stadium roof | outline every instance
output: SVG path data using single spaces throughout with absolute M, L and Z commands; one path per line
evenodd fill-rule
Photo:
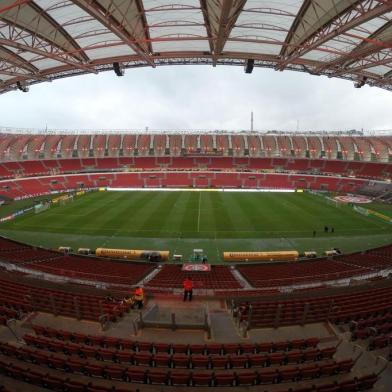
M 254 66 L 273 68 L 280 71 L 292 70 L 353 80 L 359 86 L 366 84 L 392 90 L 392 0 L 171 0 L 0 0 L 0 93 L 32 84 L 80 74 L 95 73 L 113 69 L 113 63 L 118 62 L 121 68 L 178 64 L 244 65 L 248 59 L 254 60 Z

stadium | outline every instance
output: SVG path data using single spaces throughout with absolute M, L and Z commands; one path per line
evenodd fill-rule
M 66 130 L 2 127 L 0 136 L 0 391 L 135 391 L 143 392 L 203 390 L 234 391 L 321 392 L 392 391 L 392 306 L 392 131 L 258 131 L 253 128 L 253 112 L 250 130 L 120 130 Z M 0 2 L 0 94 L 26 93 L 37 84 L 106 71 L 122 76 L 134 68 L 179 65 L 241 66 L 248 75 L 260 68 L 295 71 L 352 81 L 355 88 L 370 86 L 391 91 L 392 0 L 202 1 L 102 0 L 4 0 Z

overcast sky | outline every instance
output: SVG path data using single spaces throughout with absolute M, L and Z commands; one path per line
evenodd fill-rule
M 250 128 L 250 111 L 254 111 L 254 129 L 259 130 L 296 130 L 299 123 L 299 130 L 374 129 L 392 129 L 392 93 L 375 87 L 354 88 L 352 82 L 287 71 L 279 72 L 267 69 L 255 68 L 252 74 L 245 74 L 242 67 L 180 66 L 155 68 L 129 69 L 124 77 L 116 77 L 113 72 L 70 78 L 31 86 L 29 94 L 16 91 L 0 95 L 0 126 L 32 128 L 67 129 L 164 129 L 209 129 L 242 130 Z

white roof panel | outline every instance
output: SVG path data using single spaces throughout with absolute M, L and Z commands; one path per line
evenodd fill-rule
M 244 58 L 268 59 L 268 65 L 280 70 L 290 69 L 307 71 L 311 73 L 340 76 L 357 81 L 367 75 L 366 83 L 392 90 L 392 81 L 378 77 L 388 72 L 391 66 L 382 64 L 385 48 L 374 40 L 374 34 L 383 28 L 382 40 L 388 42 L 390 31 L 382 27 L 392 20 L 392 5 L 384 1 L 363 1 L 361 14 L 352 11 L 359 5 L 357 0 L 253 0 L 228 2 L 221 0 L 183 0 L 175 2 L 171 0 L 138 0 L 138 4 L 130 0 L 32 0 L 20 3 L 13 0 L 0 0 L 4 10 L 0 15 L 0 45 L 5 48 L 0 53 L 9 64 L 13 64 L 13 69 L 21 69 L 1 84 L 0 93 L 14 88 L 17 82 L 23 79 L 20 75 L 32 66 L 44 72 L 62 65 L 61 75 L 55 73 L 56 78 L 75 74 L 75 69 L 90 72 L 112 68 L 112 64 L 120 57 L 126 67 L 151 66 L 179 62 L 219 64 L 228 62 L 242 65 Z M 365 59 L 371 53 L 373 59 L 372 68 Z M 334 24 L 338 17 L 342 22 L 338 27 Z M 263 66 L 264 62 L 258 62 L 256 66 Z M 328 32 L 328 39 L 322 34 Z M 352 71 L 344 70 L 353 67 Z
M 261 53 L 269 55 L 278 55 L 280 51 L 280 45 L 265 44 L 261 43 L 244 42 L 232 41 L 228 41 L 224 48 L 224 52 L 237 52 L 242 53 L 257 54 Z
M 208 40 L 201 41 L 199 40 L 188 40 L 184 41 L 171 42 L 169 41 L 153 42 L 153 48 L 154 52 L 162 53 L 167 52 L 172 52 L 191 51 L 202 52 L 209 51 L 209 47 Z

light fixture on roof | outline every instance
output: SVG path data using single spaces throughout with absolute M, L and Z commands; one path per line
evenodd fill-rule
M 354 83 L 354 88 L 360 88 L 365 85 L 366 81 L 367 81 L 367 77 L 365 76 L 361 78 L 361 79 Z
M 17 83 L 17 87 L 20 91 L 25 92 L 25 93 L 29 91 L 29 87 L 24 83 L 19 81 Z
M 244 69 L 245 73 L 250 74 L 252 73 L 254 66 L 254 59 L 247 59 L 245 62 L 245 64 Z
M 119 62 L 114 62 L 113 65 L 113 69 L 115 73 L 118 77 L 124 76 L 124 70 L 120 64 Z

